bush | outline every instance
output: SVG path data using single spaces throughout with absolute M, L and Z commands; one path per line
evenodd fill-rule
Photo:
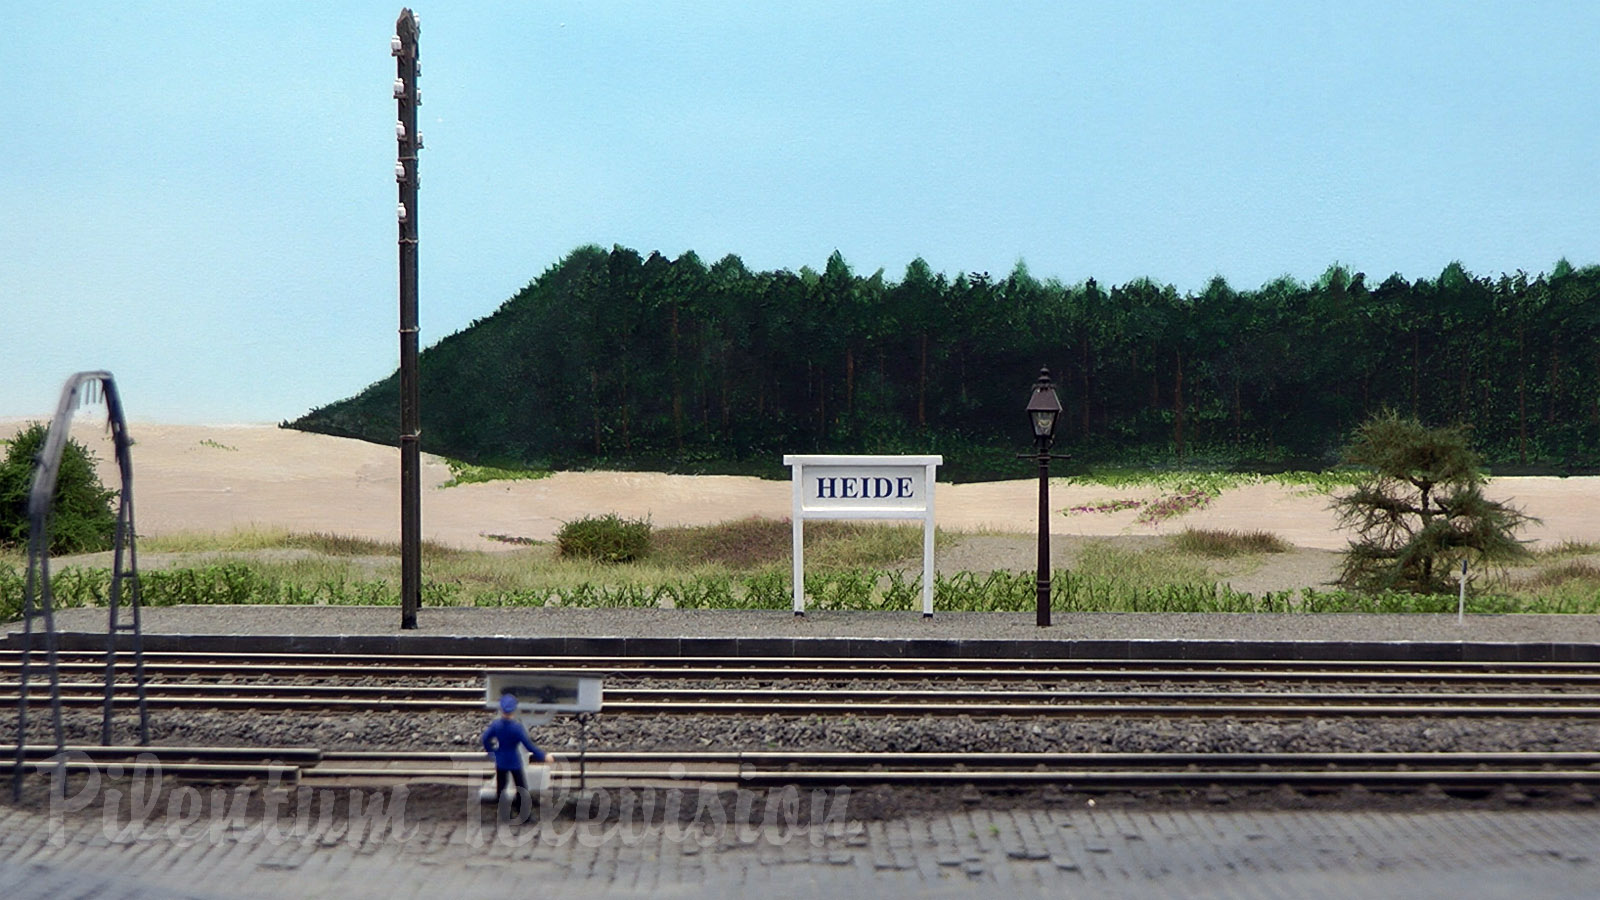
M 607 563 L 630 562 L 648 556 L 651 540 L 651 526 L 648 520 L 623 519 L 613 513 L 598 517 L 587 517 L 564 524 L 557 535 L 558 550 L 562 557 L 589 559 Z
M 20 620 L 22 615 L 22 604 L 25 585 L 23 569 L 0 562 L 0 624 L 5 624 Z
M 98 551 L 111 548 L 114 538 L 116 516 L 110 503 L 115 494 L 102 485 L 94 469 L 94 456 L 77 441 L 69 439 L 64 448 L 53 499 L 49 551 L 53 555 Z M 0 462 L 0 546 L 26 546 L 29 539 L 28 499 L 32 488 L 35 458 L 44 446 L 49 429 L 39 423 L 32 423 L 12 440 L 4 460 Z

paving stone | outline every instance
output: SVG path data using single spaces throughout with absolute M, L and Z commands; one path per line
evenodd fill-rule
M 1064 885 L 1090 895 L 1238 898 L 1250 897 L 1489 896 L 1486 885 L 1514 887 L 1520 897 L 1589 896 L 1600 871 L 1593 835 L 1600 830 L 1600 815 L 1590 811 L 1357 812 L 1234 812 L 1204 809 L 1150 812 L 1073 811 L 1070 815 L 978 811 L 886 825 L 857 841 L 725 842 L 708 848 L 667 840 L 660 829 L 586 848 L 573 836 L 495 846 L 493 831 L 479 846 L 463 839 L 474 826 L 441 824 L 401 842 L 341 839 L 324 846 L 335 830 L 273 845 L 227 829 L 219 841 L 185 845 L 156 829 L 130 844 L 98 841 L 99 820 L 69 823 L 64 847 L 50 847 L 43 838 L 44 818 L 7 814 L 0 824 L 0 895 L 7 900 L 51 896 L 166 897 L 171 883 L 202 897 L 234 898 L 334 892 L 353 897 L 487 897 L 530 882 L 587 894 L 659 892 L 672 896 L 723 897 L 758 895 L 771 886 L 779 897 L 813 885 L 806 893 L 845 896 L 870 893 L 878 900 L 919 894 L 944 880 L 989 882 L 1018 897 L 1059 896 Z M 50 887 L 49 892 L 12 890 L 22 883 Z M 1456 886 L 1420 894 L 1418 884 Z M 992 822 L 1004 837 L 989 837 Z
M 907 861 L 891 859 L 874 860 L 873 869 L 880 871 L 902 871 L 915 868 L 915 864 Z

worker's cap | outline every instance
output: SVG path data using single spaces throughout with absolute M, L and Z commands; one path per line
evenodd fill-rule
M 504 713 L 511 713 L 516 711 L 518 704 L 516 697 L 509 693 L 502 695 L 499 702 L 500 708 Z

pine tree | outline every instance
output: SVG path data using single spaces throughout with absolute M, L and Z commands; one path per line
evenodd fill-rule
M 1470 448 L 1464 426 L 1429 428 L 1414 418 L 1403 418 L 1391 411 L 1380 414 L 1361 424 L 1344 453 L 1345 462 L 1371 470 L 1350 494 L 1334 499 L 1341 526 L 1357 532 L 1347 549 L 1340 584 L 1360 590 L 1398 590 L 1422 593 L 1448 592 L 1452 567 L 1465 559 L 1481 565 L 1504 563 L 1528 556 L 1527 548 L 1514 536 L 1520 527 L 1538 521 L 1509 505 L 1487 499 L 1481 490 L 1486 481 L 1478 455 Z

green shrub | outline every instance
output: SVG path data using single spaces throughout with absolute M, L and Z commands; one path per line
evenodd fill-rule
M 782 572 L 770 571 L 746 577 L 743 582 L 745 588 L 744 599 L 744 608 L 757 609 L 784 609 L 789 607 L 792 601 L 792 580 Z
M 52 608 L 56 611 L 75 608 L 101 606 L 105 604 L 110 592 L 111 573 L 108 569 L 68 567 L 52 572 L 51 582 Z M 26 567 L 0 563 L 0 624 L 21 620 L 26 582 Z
M 807 573 L 804 579 L 806 592 L 811 597 L 809 608 L 820 610 L 859 610 L 874 608 L 873 595 L 876 584 L 876 573 L 866 573 L 854 571 Z
M 598 517 L 587 517 L 564 524 L 557 535 L 557 545 L 561 557 L 588 559 L 608 563 L 630 562 L 648 556 L 651 539 L 651 526 L 648 520 L 624 519 L 613 513 Z
M 94 469 L 94 456 L 77 441 L 69 439 L 64 447 L 52 503 L 49 552 L 53 555 L 100 551 L 111 548 L 114 538 L 116 516 L 110 503 L 115 494 L 102 485 Z M 43 448 L 49 430 L 42 423 L 32 423 L 11 441 L 4 460 L 0 462 L 0 546 L 26 546 L 29 539 L 28 503 L 33 481 L 35 457 Z
M 456 486 L 502 480 L 536 480 L 548 477 L 554 473 L 548 469 L 511 468 L 487 465 L 478 465 L 448 458 L 444 460 L 452 475 L 450 479 L 438 486 L 440 490 Z
M 25 583 L 23 570 L 6 563 L 0 563 L 0 624 L 21 620 L 22 606 Z
M 196 568 L 179 568 L 141 573 L 141 599 L 145 606 L 274 604 L 283 602 L 279 581 L 254 567 L 240 562 L 228 562 Z

